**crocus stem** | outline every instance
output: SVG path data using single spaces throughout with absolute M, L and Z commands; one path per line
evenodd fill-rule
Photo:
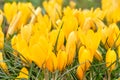
M 111 75 L 111 72 L 108 71 L 108 79 L 106 80 L 111 80 L 111 76 L 110 78 Z

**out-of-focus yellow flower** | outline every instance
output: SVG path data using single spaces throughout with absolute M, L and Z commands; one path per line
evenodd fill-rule
M 113 24 L 110 25 L 108 31 L 109 31 L 108 34 L 109 32 L 108 36 L 108 40 L 107 41 L 110 47 L 112 47 L 113 46 L 116 39 L 118 37 L 119 29 L 117 25 L 113 23 Z M 120 42 L 119 41 L 119 43 L 120 43 Z M 115 44 L 116 44 L 116 43 L 115 42 Z
M 18 6 L 17 6 L 16 2 L 12 2 L 14 3 L 5 3 L 4 8 L 4 14 L 7 20 L 7 21 L 9 25 L 16 14 L 18 10 Z
M 19 78 L 14 80 L 24 79 L 28 79 L 28 71 L 24 66 L 20 71 L 19 75 L 15 78 Z
M 110 23 L 114 23 L 112 22 L 117 23 L 119 20 L 120 22 L 120 1 L 118 0 L 101 0 L 102 6 L 103 11 L 106 13 L 106 18 L 109 24 Z
M 65 51 L 62 51 L 60 50 L 57 55 L 58 66 L 58 70 L 62 71 L 66 66 L 67 62 L 67 55 Z
M 85 72 L 84 71 L 82 68 L 82 65 L 80 65 L 77 69 L 76 74 L 77 72 L 77 78 L 78 76 L 79 80 L 83 80 Z
M 55 0 L 58 4 L 62 6 L 63 2 L 63 0 Z
M 77 30 L 78 26 L 78 22 L 75 16 L 74 17 L 73 10 L 69 7 L 68 7 L 64 9 L 64 15 L 62 19 L 63 25 L 62 29 L 65 35 L 66 39 L 67 39 L 70 33 L 70 32 L 75 31 Z
M 0 68 L 2 68 L 7 74 L 8 72 L 8 68 L 6 64 L 3 60 L 3 54 L 4 53 L 0 52 Z
M 109 67 L 109 69 L 108 69 L 110 72 L 115 69 L 116 65 L 116 62 L 115 62 L 117 58 L 116 54 L 114 50 L 109 49 L 106 54 L 106 67 Z
M 102 30 L 102 42 L 103 42 L 103 44 L 105 44 L 105 46 L 107 49 L 113 47 L 113 46 L 115 47 L 118 46 L 120 44 L 119 40 L 120 41 L 120 38 L 118 38 L 119 37 L 119 34 L 120 32 L 119 32 L 119 29 L 118 26 L 114 23 L 110 25 L 109 25 L 109 27 L 106 27 Z M 116 39 L 117 39 L 117 42 Z M 118 39 L 117 38 L 118 38 Z M 115 42 L 116 41 L 116 42 Z
M 91 10 L 84 9 L 83 12 L 80 8 L 80 10 L 75 12 L 75 16 L 77 17 L 78 21 L 79 24 L 81 29 L 85 31 L 86 31 L 92 28 L 93 30 L 97 30 L 99 28 L 103 28 L 105 26 L 103 22 L 100 20 L 103 20 L 105 14 L 100 8 L 96 8 L 94 11 L 92 7 Z
M 47 59 L 46 58 L 45 67 L 51 72 L 52 72 L 56 70 L 58 65 L 57 57 L 56 57 L 55 53 L 51 52 L 49 52 L 49 55 Z
M 41 12 L 41 8 L 40 7 L 36 7 L 38 8 L 34 11 L 34 15 L 33 13 L 30 21 L 30 23 L 35 23 L 35 22 L 37 19 L 36 20 L 37 16 L 42 16 Z
M 120 46 L 119 45 L 117 51 L 118 53 L 118 57 L 120 63 Z
M 0 12 L 0 27 L 1 27 L 3 20 L 3 16 Z
M 30 11 L 34 9 L 32 4 L 30 3 L 18 3 L 18 11 L 21 12 L 21 16 L 19 22 L 17 24 L 17 29 L 20 29 L 22 25 L 25 25 L 29 20 L 32 14 L 32 11 Z
M 30 24 L 26 25 L 22 27 L 21 28 L 21 33 L 20 31 L 21 35 L 21 36 L 26 42 L 27 44 L 29 42 L 32 32 L 32 26 L 33 25 Z
M 0 49 L 2 49 L 4 45 L 4 35 L 1 28 L 2 23 L 3 19 L 3 17 L 1 13 L 0 15 Z
M 58 4 L 55 0 L 50 0 L 48 1 L 44 1 L 43 3 L 43 7 L 44 7 L 46 12 L 47 12 L 50 17 L 50 19 L 52 22 L 54 27 L 57 25 L 55 24 L 56 20 L 57 20 L 61 17 L 62 13 L 61 12 L 62 6 Z
M 57 47 L 56 45 L 57 49 L 56 47 L 57 51 L 62 48 L 62 47 L 64 44 L 64 34 L 62 30 L 60 30 L 60 33 L 59 32 L 59 30 L 52 30 L 50 33 L 50 44 L 51 42 L 54 48 L 58 37 Z M 59 36 L 57 35 L 59 34 Z
M 13 34 L 17 29 L 17 24 L 19 21 L 21 16 L 21 12 L 19 12 L 15 15 L 14 16 L 11 22 L 10 23 L 7 33 L 7 38 L 9 38 L 9 36 Z
M 86 46 L 91 52 L 93 54 L 93 56 L 98 47 L 101 39 L 101 28 L 100 30 L 99 28 L 97 32 L 93 32 L 93 30 L 91 30 L 91 29 L 86 32 L 85 32 L 80 29 L 79 28 L 78 35 L 80 40 L 82 44 Z
M 88 70 L 88 69 L 90 66 L 90 62 L 92 62 L 93 58 L 93 57 L 89 50 L 87 49 L 83 46 L 82 47 L 81 46 L 78 54 L 78 58 L 80 65 L 85 65 L 82 67 L 84 71 Z
M 74 31 L 70 33 L 67 40 L 66 46 L 67 60 L 67 65 L 70 65 L 73 61 L 76 54 L 76 41 L 77 41 L 76 37 L 76 33 Z
M 69 3 L 69 4 L 71 8 L 75 8 L 76 4 L 75 2 L 71 0 Z
M 25 25 L 28 21 L 29 20 L 32 13 L 32 11 L 30 11 L 34 8 L 33 7 L 31 3 L 18 3 L 17 6 L 17 13 L 15 14 L 14 15 L 11 21 L 10 22 L 10 23 L 8 30 L 7 35 L 8 39 L 10 34 L 11 35 L 15 32 L 21 28 L 21 26 Z M 12 13 L 11 11 L 10 13 Z M 8 8 L 9 10 L 9 7 Z M 13 9 L 14 9 L 14 8 L 13 7 Z
M 96 54 L 95 52 L 94 56 L 98 61 L 102 61 L 103 60 L 102 53 L 101 55 L 100 51 L 96 50 Z

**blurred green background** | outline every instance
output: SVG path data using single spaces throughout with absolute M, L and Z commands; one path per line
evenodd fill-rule
M 85 9 L 85 8 L 90 9 L 91 7 L 96 8 L 96 7 L 100 7 L 101 0 L 73 0 L 71 1 L 75 1 L 77 5 L 76 4 L 76 8 L 80 8 Z M 12 1 L 21 2 L 31 2 L 35 7 L 40 6 L 42 7 L 42 2 L 45 0 L 0 0 L 0 8 L 3 9 L 3 7 L 4 3 L 9 2 L 14 2 Z M 63 6 L 65 6 L 69 5 L 69 1 L 71 0 L 62 0 L 64 1 Z

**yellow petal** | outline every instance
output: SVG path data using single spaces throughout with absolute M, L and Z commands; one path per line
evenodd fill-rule
M 96 50 L 96 54 L 95 52 L 94 56 L 98 61 L 102 61 L 103 60 L 102 53 L 101 55 L 100 51 Z
M 119 45 L 117 50 L 118 52 L 118 57 L 120 63 L 120 47 Z
M 14 80 L 24 79 L 28 79 L 28 71 L 24 66 L 20 71 L 19 75 L 16 77 L 19 78 Z
M 21 27 L 21 34 L 22 38 L 26 40 L 27 44 L 31 36 L 32 32 L 32 24 L 27 24 L 29 25 L 25 25 L 24 27 Z
M 0 29 L 0 49 L 3 49 L 4 45 L 4 35 L 2 31 Z M 1 28 L 1 27 L 0 26 L 0 28 Z

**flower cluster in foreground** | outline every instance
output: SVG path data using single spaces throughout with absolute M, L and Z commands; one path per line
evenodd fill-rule
M 5 2 L 3 12 L 1 9 L 0 12 L 0 67 L 6 75 L 10 75 L 11 73 L 9 64 L 4 59 L 8 57 L 4 56 L 11 52 L 6 53 L 4 47 L 5 49 L 5 42 L 3 41 L 10 41 L 10 43 L 12 50 L 12 55 L 13 53 L 15 59 L 14 60 L 19 57 L 19 61 L 20 60 L 23 67 L 19 67 L 20 70 L 17 72 L 20 73 L 16 75 L 14 79 L 19 79 L 23 78 L 30 79 L 31 73 L 31 66 L 32 64 L 36 65 L 32 68 L 38 67 L 41 72 L 42 72 L 41 76 L 42 78 L 47 80 L 49 75 L 47 74 L 51 73 L 55 76 L 52 76 L 53 80 L 56 80 L 61 78 L 67 79 L 67 77 L 64 78 L 62 74 L 63 74 L 67 71 L 70 72 L 68 69 L 72 70 L 74 72 L 76 79 L 82 80 L 88 78 L 86 74 L 98 76 L 100 74 L 98 73 L 93 72 L 93 75 L 91 69 L 95 69 L 99 68 L 104 69 L 101 77 L 100 78 L 110 79 L 112 73 L 120 67 L 120 32 L 118 23 L 120 22 L 120 1 L 118 0 L 103 0 L 101 1 L 102 5 L 102 8 L 90 9 L 75 9 L 75 3 L 71 0 L 70 2 L 70 6 L 63 7 L 63 1 L 61 0 L 46 0 L 44 1 L 43 2 L 43 8 L 39 7 L 35 8 L 34 7 L 31 3 L 15 3 L 17 2 L 10 3 L 6 3 Z M 4 26 L 2 30 L 3 22 L 6 17 L 6 21 L 8 29 L 3 32 Z M 95 65 L 95 61 L 96 63 L 98 65 Z M 93 67 L 98 67 L 96 68 Z

